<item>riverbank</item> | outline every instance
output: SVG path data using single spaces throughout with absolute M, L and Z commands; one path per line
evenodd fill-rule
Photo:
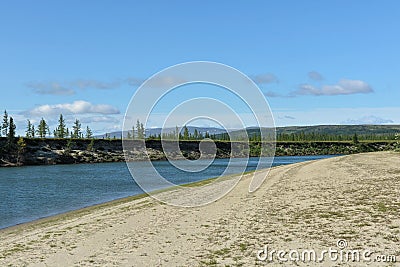
M 133 161 L 138 160 L 143 160 L 148 157 L 152 160 L 166 160 L 163 148 L 159 140 L 147 140 L 146 145 L 147 151 L 143 150 L 140 145 L 141 141 L 136 140 L 129 144 L 131 150 L 124 153 L 121 139 L 117 140 L 95 139 L 91 140 L 85 139 L 52 139 L 24 139 L 26 146 L 19 152 L 11 152 L 0 149 L 0 167 L 65 164 L 93 163 L 108 162 L 123 162 L 126 158 Z M 393 141 L 360 142 L 360 143 L 347 142 L 322 141 L 320 142 L 278 142 L 273 144 L 269 144 L 268 147 L 276 146 L 276 156 L 330 155 L 339 154 L 343 155 L 367 152 L 388 151 L 395 150 L 399 145 Z M 238 142 L 215 141 L 216 153 L 216 158 L 242 157 L 246 157 L 246 143 Z M 189 159 L 198 159 L 200 156 L 199 141 L 182 141 L 178 143 L 183 155 L 183 156 Z M 261 149 L 261 142 L 249 142 L 249 150 L 250 156 L 259 156 Z M 0 148 L 6 147 L 6 138 L 0 138 Z M 173 159 L 180 159 L 181 155 L 175 154 L 169 156 Z
M 399 153 L 382 152 L 346 156 L 276 167 L 271 169 L 270 174 L 259 190 L 249 195 L 248 188 L 251 174 L 246 175 L 230 193 L 218 201 L 206 206 L 189 209 L 163 205 L 148 197 L 136 199 L 125 199 L 46 219 L 35 223 L 25 224 L 0 231 L 0 265 L 71 266 L 90 266 L 94 265 L 121 266 L 251 266 L 265 263 L 257 261 L 256 253 L 266 245 L 271 249 L 313 249 L 317 251 L 336 247 L 337 239 L 347 240 L 349 249 L 370 249 L 373 253 L 371 258 L 379 254 L 395 255 L 400 259 L 398 243 L 400 239 L 400 184 Z M 325 266 L 336 265 L 326 258 Z M 372 262 L 371 266 L 395 266 L 391 264 L 378 265 Z M 257 175 L 265 175 L 265 171 L 260 171 Z M 189 196 L 178 195 L 184 199 Z

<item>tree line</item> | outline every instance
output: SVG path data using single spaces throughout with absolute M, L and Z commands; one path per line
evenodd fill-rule
M 81 123 L 79 119 L 76 119 L 73 125 L 71 131 L 67 126 L 63 115 L 60 114 L 57 127 L 53 130 L 53 134 L 54 138 L 70 138 L 75 139 L 84 138 L 89 139 L 93 137 L 93 133 L 89 126 L 87 126 L 84 134 Z M 26 138 L 33 138 L 37 137 L 42 138 L 50 137 L 51 133 L 48 125 L 46 121 L 42 118 L 39 123 L 37 128 L 35 131 L 35 126 L 28 119 L 27 121 Z
M 76 139 L 83 138 L 89 139 L 93 138 L 93 133 L 88 125 L 83 131 L 80 120 L 76 119 L 73 124 L 71 129 L 67 127 L 64 116 L 60 114 L 56 128 L 52 132 L 48 124 L 43 117 L 36 126 L 28 118 L 25 133 L 25 138 L 44 138 L 51 137 L 63 139 L 66 138 Z M 396 140 L 395 134 L 359 134 L 355 133 L 351 135 L 332 134 L 312 132 L 310 133 L 301 132 L 297 133 L 278 133 L 276 136 L 276 141 L 281 142 L 294 141 L 292 142 L 313 141 L 354 141 L 352 142 L 367 141 Z M 127 132 L 126 139 L 143 139 L 158 140 L 163 139 L 196 140 L 201 140 L 208 138 L 215 140 L 230 141 L 231 139 L 229 133 L 211 134 L 207 132 L 202 133 L 195 128 L 192 134 L 185 124 L 180 131 L 177 125 L 172 132 L 146 136 L 146 131 L 143 124 L 137 119 L 136 126 L 132 126 L 131 130 Z M 6 137 L 10 145 L 16 136 L 16 126 L 12 117 L 10 117 L 5 109 L 2 122 L 0 125 L 0 137 Z M 248 134 L 249 141 L 261 142 L 261 134 L 258 132 Z M 235 140 L 241 140 L 246 141 L 247 137 L 243 136 L 242 138 L 236 136 Z M 273 140 L 273 136 L 267 136 L 264 140 Z M 111 139 L 110 134 L 106 133 L 104 138 Z
M 60 114 L 57 127 L 51 133 L 49 126 L 44 118 L 41 119 L 36 127 L 28 118 L 27 125 L 25 133 L 25 138 L 43 138 L 50 137 L 53 132 L 54 138 L 85 138 L 89 139 L 93 137 L 93 133 L 89 126 L 87 126 L 85 132 L 83 132 L 80 120 L 76 119 L 73 125 L 71 131 L 67 126 L 63 115 Z M 0 137 L 7 137 L 8 139 L 12 139 L 16 137 L 16 126 L 14 122 L 13 117 L 9 116 L 6 110 L 4 112 L 2 124 L 0 126 Z

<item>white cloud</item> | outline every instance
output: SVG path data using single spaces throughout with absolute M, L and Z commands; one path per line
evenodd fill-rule
M 301 85 L 299 89 L 291 93 L 291 95 L 314 95 L 318 96 L 327 95 L 331 96 L 334 95 L 343 95 L 358 94 L 362 93 L 364 94 L 374 92 L 371 86 L 365 82 L 360 80 L 355 80 L 341 79 L 337 84 L 333 85 L 325 85 L 320 88 L 314 86 L 309 84 L 305 84 Z
M 368 116 L 365 116 L 361 118 L 357 119 L 348 119 L 342 122 L 342 124 L 357 124 L 355 125 L 363 124 L 363 125 L 367 124 L 376 125 L 383 124 L 387 124 L 394 123 L 394 121 L 390 119 L 386 119 L 372 115 Z
M 38 106 L 26 112 L 33 116 L 40 116 L 66 114 L 119 114 L 120 112 L 118 109 L 110 105 L 102 104 L 93 104 L 87 101 L 79 100 L 72 103 L 68 103 L 51 105 L 44 105 Z

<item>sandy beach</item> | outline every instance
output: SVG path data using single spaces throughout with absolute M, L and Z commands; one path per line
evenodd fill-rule
M 231 192 L 223 198 L 206 206 L 194 208 L 179 208 L 162 204 L 149 197 L 124 199 L 6 229 L 0 231 L 0 266 L 262 266 L 266 265 L 273 266 L 367 266 L 361 259 L 357 262 L 332 261 L 327 257 L 321 262 L 309 262 L 281 261 L 276 258 L 263 260 L 258 259 L 259 251 L 265 249 L 286 251 L 312 249 L 319 251 L 338 248 L 338 239 L 347 244 L 342 250 L 371 250 L 369 266 L 400 266 L 400 153 L 381 152 L 353 155 L 300 163 L 272 168 L 267 178 L 259 190 L 249 194 L 248 189 L 251 174 L 247 174 Z M 397 263 L 376 261 L 376 256 L 397 256 Z M 265 175 L 266 171 L 261 171 L 256 175 Z M 163 192 L 171 195 L 175 192 Z

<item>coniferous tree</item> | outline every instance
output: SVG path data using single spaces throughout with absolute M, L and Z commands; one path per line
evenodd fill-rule
M 189 140 L 189 132 L 187 127 L 185 124 L 183 134 L 183 140 Z
M 145 137 L 145 131 L 143 123 L 140 123 L 140 129 L 141 135 L 141 139 L 144 139 Z
M 86 131 L 86 136 L 84 136 L 88 139 L 92 138 L 93 137 L 93 133 L 91 129 L 90 130 L 89 126 L 87 126 Z
M 7 140 L 8 148 L 11 149 L 12 149 L 14 145 L 14 141 L 16 132 L 16 126 L 12 117 L 9 118 L 8 127 Z
M 15 138 L 16 130 L 16 124 L 15 126 L 14 121 L 12 117 L 10 117 L 8 127 L 9 129 L 7 137 L 9 138 L 13 138 L 11 139 Z
M 140 123 L 139 118 L 136 123 L 137 136 L 139 140 L 140 138 L 141 140 L 140 131 Z
M 79 120 L 77 119 L 76 119 L 74 124 L 73 127 L 73 131 L 71 133 L 71 138 L 81 138 L 82 136 L 81 128 L 81 124 Z
M 26 138 L 32 138 L 32 124 L 28 118 L 27 123 Z
M 177 126 L 175 127 L 174 138 L 177 139 L 179 138 L 179 127 Z
M 30 134 L 32 138 L 35 138 L 35 132 L 36 134 L 35 129 L 35 127 L 32 123 L 31 129 L 31 133 Z
M 37 132 L 39 137 L 41 138 L 45 138 L 47 134 L 50 134 L 49 128 L 45 120 L 42 118 L 39 123 L 38 129 Z
M 132 139 L 135 139 L 135 128 L 136 127 L 132 126 Z
M 2 131 L 3 135 L 7 137 L 8 132 L 9 124 L 8 114 L 6 110 L 4 112 L 2 127 Z
M 141 123 L 138 119 L 136 125 L 137 134 L 137 138 L 140 139 L 144 139 L 145 137 L 145 131 L 143 123 Z
M 62 114 L 60 114 L 60 117 L 58 123 L 59 123 L 56 129 L 55 131 L 54 129 L 54 137 L 59 138 L 65 138 L 69 135 L 68 132 L 69 132 L 67 128 L 66 127 L 65 120 Z

